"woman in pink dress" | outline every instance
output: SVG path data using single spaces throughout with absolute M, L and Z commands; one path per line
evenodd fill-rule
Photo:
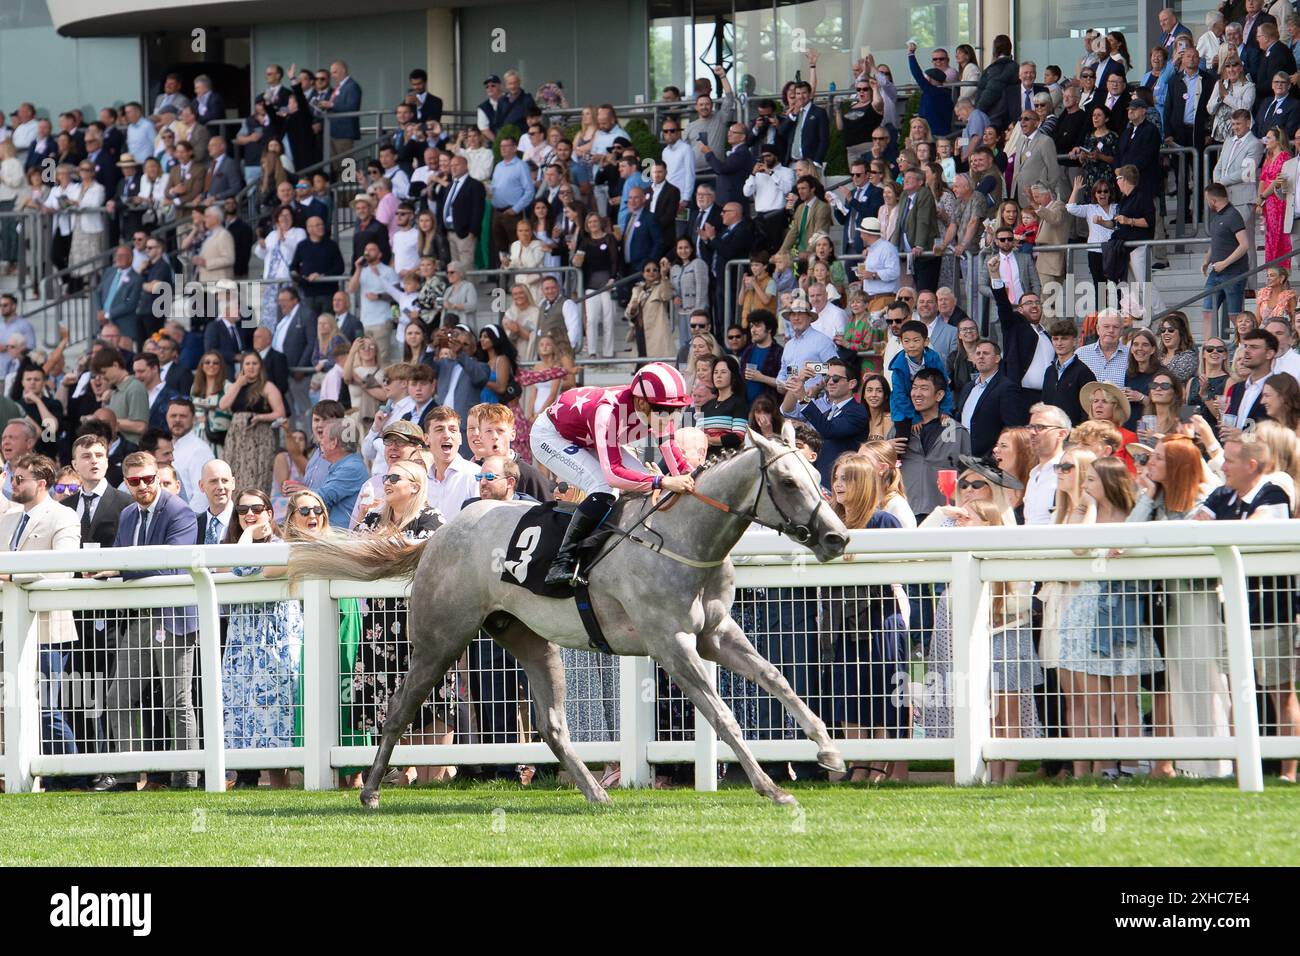
M 1285 163 L 1291 157 L 1285 148 L 1287 137 L 1280 127 L 1272 127 L 1265 134 L 1266 153 L 1260 170 L 1258 208 L 1265 225 L 1265 259 L 1270 260 L 1290 252 L 1292 247 L 1289 235 L 1283 228 L 1285 212 L 1285 183 L 1281 184 L 1282 188 L 1276 188 L 1278 177 Z

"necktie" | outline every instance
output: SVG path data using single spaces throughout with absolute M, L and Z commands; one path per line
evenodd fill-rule
M 1024 104 L 1023 109 L 1029 111 L 1027 110 L 1032 110 L 1031 97 L 1030 91 L 1026 90 L 1024 93 Z
M 458 179 L 452 185 L 446 199 L 444 213 L 444 221 L 450 226 L 454 221 L 453 207 L 456 196 L 461 186 L 462 180 Z
M 11 539 L 9 550 L 14 551 L 18 550 L 18 546 L 23 534 L 29 520 L 29 514 L 24 512 Z
M 219 517 L 215 515 L 210 515 L 204 541 L 204 545 L 214 545 L 219 543 L 219 534 L 221 527 L 221 523 Z
M 633 233 L 639 221 L 639 213 L 634 213 L 628 222 L 625 237 L 625 243 L 624 256 L 626 262 L 631 260 L 631 253 Z
M 82 541 L 87 543 L 91 538 L 91 527 L 92 511 L 94 503 L 98 496 L 94 494 L 84 494 L 82 498 L 83 504 L 83 511 L 81 519 L 81 533 Z
M 149 513 L 147 510 L 141 510 L 136 542 L 137 546 L 147 545 Z

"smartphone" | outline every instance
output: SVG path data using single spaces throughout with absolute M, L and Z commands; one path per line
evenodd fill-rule
M 378 407 L 377 412 L 378 413 L 388 414 L 393 409 L 393 402 L 390 401 L 386 401 Z
M 828 370 L 828 365 L 825 363 L 815 362 L 813 363 L 806 363 L 811 372 L 815 375 L 821 375 L 826 374 Z
M 1190 423 L 1193 415 L 1198 414 L 1198 410 L 1195 406 L 1189 405 L 1182 405 L 1178 411 L 1178 419 L 1180 423 Z
M 799 370 L 797 366 L 791 365 L 786 367 L 786 371 L 787 377 L 793 376 L 797 374 Z
M 865 59 L 870 56 L 871 56 L 872 50 L 870 46 L 862 46 L 860 49 L 860 58 Z

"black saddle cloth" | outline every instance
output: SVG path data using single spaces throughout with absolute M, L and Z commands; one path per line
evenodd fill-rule
M 510 538 L 510 542 L 500 557 L 502 580 L 522 587 L 539 596 L 551 598 L 573 598 L 573 588 L 568 584 L 545 586 L 544 579 L 561 546 L 574 506 L 564 502 L 547 502 L 533 507 L 523 513 Z M 621 515 L 621 501 L 597 531 L 583 541 L 579 566 L 585 566 L 612 534 Z

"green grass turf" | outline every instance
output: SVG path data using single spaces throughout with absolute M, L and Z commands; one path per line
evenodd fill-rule
M 909 865 L 1291 865 L 1300 789 L 1270 781 L 1261 795 L 1241 795 L 1230 782 L 1191 781 L 1058 784 L 1039 782 L 970 789 L 921 785 L 792 785 L 802 805 L 796 810 L 775 807 L 742 787 L 725 787 L 714 795 L 687 790 L 614 792 L 611 807 L 588 807 L 576 791 L 541 780 L 527 790 L 508 783 L 470 783 L 384 790 L 379 812 L 363 812 L 353 791 L 317 793 L 259 790 L 216 794 L 171 792 L 0 795 L 0 865 L 214 865 L 491 864 L 518 865 L 664 864 Z

